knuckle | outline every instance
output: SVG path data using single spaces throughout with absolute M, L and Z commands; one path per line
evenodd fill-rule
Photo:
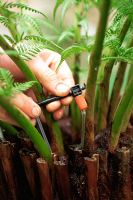
M 51 70 L 48 70 L 46 75 L 49 80 L 53 82 L 56 82 L 57 78 L 55 72 Z

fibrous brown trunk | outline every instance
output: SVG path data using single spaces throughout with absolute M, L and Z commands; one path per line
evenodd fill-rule
M 27 150 L 23 149 L 18 153 L 20 153 L 20 157 L 23 164 L 27 180 L 29 184 L 30 189 L 32 194 L 33 199 L 36 199 L 37 197 L 37 188 L 38 190 L 37 185 L 38 187 L 37 181 L 37 177 L 36 162 L 37 154 L 35 152 L 31 152 Z
M 58 193 L 60 200 L 72 200 L 72 196 L 71 192 L 70 181 L 69 175 L 68 168 L 67 160 L 63 160 L 65 161 L 55 161 L 54 164 L 55 171 L 56 181 L 58 189 Z
M 3 170 L 6 181 L 6 183 L 8 187 L 8 199 L 15 200 L 19 199 L 18 198 L 18 194 L 17 185 L 16 175 L 14 165 L 12 158 L 12 148 L 10 142 L 4 141 L 6 142 L 1 142 L 0 145 L 0 157 Z
M 37 166 L 39 174 L 40 183 L 41 187 L 41 200 L 53 200 L 52 187 L 52 185 L 50 177 L 48 164 L 44 159 L 40 158 L 39 158 L 35 161 L 37 162 Z
M 86 170 L 87 187 L 87 200 L 99 200 L 98 191 L 98 187 L 97 183 L 98 179 L 98 171 L 97 167 L 98 167 L 97 159 L 95 156 L 91 158 L 86 157 L 84 158 Z

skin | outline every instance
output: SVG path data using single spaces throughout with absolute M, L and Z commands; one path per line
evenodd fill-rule
M 45 93 L 46 95 L 49 94 L 60 96 L 64 96 L 68 94 L 70 90 L 70 89 L 74 84 L 72 73 L 69 68 L 69 67 L 65 61 L 61 64 L 61 66 L 57 69 L 58 64 L 59 64 L 61 56 L 57 53 L 50 50 L 45 49 L 36 56 L 36 57 L 29 61 L 27 63 L 32 72 L 33 72 L 42 85 Z M 22 112 L 23 112 L 28 119 L 34 124 L 35 124 L 35 118 L 41 115 L 41 108 L 35 103 L 36 99 L 34 94 L 33 91 L 29 90 L 26 94 L 20 93 L 15 95 L 11 100 L 14 105 Z M 0 55 L 0 67 L 2 67 L 8 69 L 13 75 L 16 81 L 24 81 L 25 79 L 24 75 L 10 58 L 6 55 Z M 66 106 L 70 104 L 72 100 L 72 97 L 67 97 L 60 101 L 58 101 L 51 103 L 46 106 L 46 108 L 49 112 L 53 112 L 53 115 L 56 120 L 60 119 L 63 115 L 63 108 L 64 104 Z M 0 107 L 0 119 L 7 122 L 13 124 L 17 124 L 14 120 L 10 118 L 8 114 Z

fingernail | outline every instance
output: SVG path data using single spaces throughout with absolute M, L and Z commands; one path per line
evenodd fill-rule
M 67 93 L 69 89 L 67 85 L 61 83 L 56 86 L 57 93 L 59 93 L 59 95 L 63 95 Z
M 61 119 L 62 117 L 62 111 L 59 111 L 58 114 L 58 119 Z
M 33 106 L 32 113 L 35 117 L 38 117 L 41 113 L 41 109 L 40 108 L 35 106 L 34 108 Z

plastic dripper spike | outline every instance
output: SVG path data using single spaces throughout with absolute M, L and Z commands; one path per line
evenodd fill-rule
M 84 95 L 79 95 L 75 97 L 75 102 L 76 100 L 77 105 L 81 111 L 83 110 L 87 110 L 88 106 L 86 101 L 84 97 L 82 96 Z

